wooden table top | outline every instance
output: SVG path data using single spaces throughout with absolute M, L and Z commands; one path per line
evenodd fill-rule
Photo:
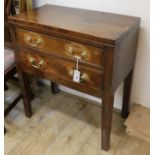
M 27 13 L 23 13 L 19 15 L 9 17 L 9 22 L 18 24 L 23 25 L 23 24 L 45 29 L 53 31 L 56 31 L 64 33 L 68 33 L 71 35 L 82 35 L 87 38 L 92 39 L 92 38 L 97 41 L 103 41 L 110 44 L 115 44 L 117 40 L 130 30 L 135 24 L 139 24 L 140 20 L 140 18 L 135 17 L 116 14 L 102 12 L 86 10 L 82 9 L 78 9 L 66 7 L 50 5 L 45 5 L 41 7 L 36 9 L 35 9 L 31 12 Z

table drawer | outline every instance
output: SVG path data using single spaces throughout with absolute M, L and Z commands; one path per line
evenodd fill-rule
M 52 57 L 48 57 L 45 55 L 39 54 L 35 52 L 30 52 L 21 50 L 17 55 L 17 61 L 19 62 L 19 66 L 26 72 L 28 72 L 37 75 L 47 78 L 52 78 L 50 79 L 61 84 L 64 84 L 72 87 L 72 86 L 80 88 L 82 88 L 79 90 L 82 91 L 81 89 L 87 89 L 92 88 L 97 90 L 100 91 L 102 90 L 102 82 L 103 72 L 92 69 L 82 66 L 79 63 L 79 70 L 81 73 L 81 79 L 79 83 L 73 82 L 73 70 L 75 69 L 76 63 L 69 62 Z
M 62 57 L 77 58 L 77 57 L 81 59 L 81 61 L 95 65 L 99 66 L 103 66 L 103 49 L 88 45 L 75 42 L 51 36 L 45 35 L 24 30 L 20 29 L 17 29 L 16 32 L 18 45 L 36 48 L 42 50 L 47 51 L 60 56 Z

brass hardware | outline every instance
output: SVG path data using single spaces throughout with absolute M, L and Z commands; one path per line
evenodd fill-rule
M 32 63 L 36 60 L 32 57 L 30 57 L 28 58 L 30 63 Z
M 37 69 L 41 68 L 40 67 L 40 65 L 32 64 L 32 68 L 33 67 Z
M 84 49 L 81 54 L 81 56 L 86 56 L 87 53 Z
M 43 59 L 40 60 L 38 64 L 36 64 L 35 59 L 33 57 L 29 57 L 28 59 L 31 64 L 31 66 L 37 69 L 40 69 L 44 63 Z
M 37 47 L 38 46 L 42 43 L 43 43 L 42 37 L 41 39 L 39 36 L 39 39 L 38 37 L 36 41 L 32 41 L 32 37 L 29 35 L 25 35 L 24 38 L 26 43 L 33 47 Z
M 80 82 L 87 81 L 89 81 L 89 77 L 88 74 L 84 73 L 83 72 L 80 78 Z
M 82 73 L 80 78 L 80 82 L 89 81 L 89 77 L 88 74 L 84 73 Z M 73 76 L 74 71 L 73 70 L 69 70 L 69 75 Z
M 74 50 L 73 47 L 69 46 L 68 48 L 68 52 L 70 52 L 72 54 Z
M 68 47 L 68 52 L 75 58 L 77 58 L 81 60 L 81 58 L 82 60 L 85 56 L 86 58 L 87 52 L 86 50 L 83 50 L 78 56 L 75 52 L 75 49 L 71 46 Z
M 69 70 L 69 75 L 72 76 L 73 76 L 73 70 Z

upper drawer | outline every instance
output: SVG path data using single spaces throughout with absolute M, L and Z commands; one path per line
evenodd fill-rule
M 16 31 L 17 35 L 17 41 L 19 45 L 24 46 L 31 47 L 47 51 L 57 55 L 72 58 L 77 58 L 81 59 L 81 61 L 89 63 L 95 65 L 99 66 L 103 66 L 103 49 L 95 47 L 88 45 L 75 42 L 59 38 L 51 36 L 35 33 L 30 31 L 26 31 L 21 29 L 17 29 Z

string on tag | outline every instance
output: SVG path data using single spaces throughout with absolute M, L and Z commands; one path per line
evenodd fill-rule
M 79 59 L 77 59 L 76 64 L 76 68 L 78 71 L 78 65 Z
M 79 69 L 79 64 L 80 58 L 76 57 L 76 68 L 74 69 L 73 76 L 73 81 L 79 83 L 80 81 L 80 76 L 81 72 L 77 69 Z
M 76 67 L 77 71 L 79 68 L 79 64 L 80 58 L 76 57 Z

